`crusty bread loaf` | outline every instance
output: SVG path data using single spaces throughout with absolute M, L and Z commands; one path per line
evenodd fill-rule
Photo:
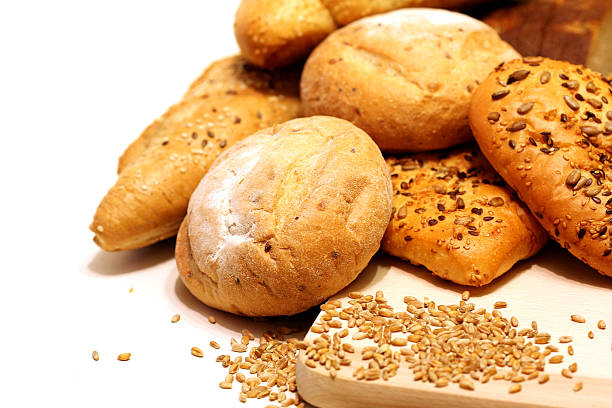
M 201 181 L 190 200 L 188 212 L 178 236 L 176 250 L 177 266 L 182 280 L 194 295 L 209 306 L 236 314 L 256 316 L 287 315 L 298 313 L 318 304 L 350 283 L 366 265 L 379 248 L 381 238 L 390 219 L 392 194 L 388 170 L 378 148 L 365 133 L 344 120 L 327 117 L 312 117 L 293 120 L 259 132 L 237 144 L 221 155 Z
M 483 0 L 379 0 L 375 1 L 365 0 L 242 0 L 235 17 L 234 29 L 237 41 L 245 58 L 252 63 L 261 67 L 274 68 L 290 64 L 305 58 L 316 45 L 337 27 L 366 16 L 406 7 L 435 7 L 454 8 L 479 2 Z
M 189 198 L 198 183 L 218 154 L 236 142 L 258 130 L 298 116 L 300 109 L 298 94 L 299 69 L 292 68 L 276 72 L 267 72 L 249 65 L 242 57 L 230 57 L 214 63 L 192 84 L 182 101 L 170 108 L 162 117 L 151 124 L 127 149 L 119 160 L 118 179 L 99 205 L 90 228 L 95 234 L 94 242 L 107 251 L 125 250 L 142 247 L 175 235 L 185 214 Z
M 469 145 L 448 151 L 415 154 L 399 158 L 388 158 L 394 194 L 392 219 L 383 238 L 382 247 L 387 252 L 416 264 L 421 264 L 438 276 L 462 285 L 481 286 L 490 282 L 510 269 L 516 262 L 534 255 L 548 241 L 548 236 L 524 205 L 513 197 L 513 193 L 491 167 L 476 146 Z
M 359 20 L 334 32 L 313 51 L 304 68 L 301 83 L 301 94 L 306 114 L 325 114 L 349 120 L 369 134 L 384 152 L 426 151 L 445 148 L 472 140 L 468 122 L 468 111 L 472 92 L 499 62 L 520 57 L 509 45 L 499 39 L 497 33 L 485 24 L 463 14 L 439 9 L 423 9 L 415 8 L 396 11 Z
M 481 149 L 493 166 L 516 191 L 551 236 L 577 257 L 604 274 L 612 276 L 612 170 L 612 88 L 601 76 L 583 67 L 539 57 L 510 62 L 497 68 L 478 88 L 473 99 L 470 112 L 470 124 Z
M 501 8 L 484 17 L 484 21 L 498 31 L 501 37 L 523 55 L 537 55 L 584 65 L 596 71 L 606 74 L 612 73 L 612 0 L 527 0 L 508 7 Z

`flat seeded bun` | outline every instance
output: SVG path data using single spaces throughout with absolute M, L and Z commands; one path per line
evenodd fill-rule
M 383 151 L 427 151 L 449 147 L 472 140 L 468 122 L 468 108 L 473 91 L 499 62 L 518 58 L 519 54 L 499 38 L 496 32 L 484 23 L 462 14 L 439 9 L 415 9 L 400 10 L 360 20 L 334 32 L 315 49 L 307 61 L 302 75 L 301 86 L 302 101 L 307 115 L 324 114 L 349 120 L 369 134 Z
M 483 286 L 507 271 L 517 262 L 536 254 L 548 240 L 548 236 L 522 203 L 513 197 L 512 192 L 494 171 L 476 146 L 468 146 L 447 151 L 428 154 L 423 153 L 397 158 L 388 158 L 394 194 L 392 219 L 383 238 L 382 248 L 387 252 L 416 264 L 421 264 L 438 276 L 462 285 Z
M 553 238 L 577 257 L 603 274 L 612 276 L 612 181 L 612 157 L 612 88 L 600 75 L 580 66 L 539 57 L 513 61 L 497 68 L 477 89 L 470 109 L 470 123 L 475 136 L 482 150 L 493 166 L 517 193 Z
M 290 315 L 301 312 L 321 302 L 347 285 L 364 269 L 377 250 L 390 218 L 392 194 L 388 170 L 378 148 L 365 133 L 346 121 L 329 117 L 311 117 L 291 121 L 259 132 L 240 142 L 220 156 L 202 180 L 190 200 L 188 212 L 179 233 L 176 249 L 177 266 L 183 282 L 194 295 L 209 306 L 237 314 L 255 316 Z

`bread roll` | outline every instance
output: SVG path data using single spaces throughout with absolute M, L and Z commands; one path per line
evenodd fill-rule
M 95 234 L 94 241 L 103 249 L 109 251 L 125 250 L 142 247 L 175 235 L 185 214 L 189 198 L 199 181 L 218 155 L 239 140 L 258 130 L 300 115 L 300 102 L 297 94 L 299 70 L 294 68 L 276 72 L 267 72 L 249 65 L 242 57 L 230 57 L 214 63 L 193 83 L 181 102 L 171 107 L 162 117 L 151 124 L 127 149 L 119 160 L 118 180 L 105 196 L 96 211 L 90 228 Z
M 470 145 L 449 151 L 411 155 L 400 158 L 388 158 L 394 194 L 392 219 L 383 238 L 382 247 L 387 252 L 416 264 L 421 264 L 438 276 L 462 285 L 483 286 L 507 271 L 517 262 L 536 254 L 548 240 L 547 234 L 520 201 L 514 198 L 512 192 L 494 171 L 476 146 Z
M 554 239 L 576 256 L 603 274 L 612 276 L 612 184 L 610 180 L 612 176 L 612 88 L 601 76 L 581 66 L 539 57 L 513 61 L 497 68 L 477 89 L 470 109 L 470 123 L 475 136 L 482 150 L 493 166 L 516 191 L 538 220 Z
M 243 54 L 248 61 L 261 67 L 274 68 L 290 64 L 305 58 L 316 45 L 339 26 L 347 24 L 362 17 L 405 7 L 437 7 L 454 8 L 476 3 L 483 0 L 380 0 L 376 1 L 364 0 L 242 0 L 235 17 L 234 29 L 237 41 Z
M 518 58 L 518 54 L 484 23 L 462 14 L 439 9 L 405 9 L 362 19 L 336 31 L 318 46 L 308 59 L 303 71 L 301 83 L 301 97 L 307 114 L 325 114 L 349 120 L 369 134 L 383 151 L 398 152 L 437 150 L 472 140 L 468 122 L 468 110 L 473 91 L 495 66 L 503 61 Z
M 242 53 L 248 61 L 258 66 L 268 68 L 275 68 L 293 63 L 305 58 L 314 47 L 331 32 L 336 29 L 336 25 L 330 13 L 320 0 L 242 0 L 235 17 L 234 29 L 236 38 Z
M 612 73 L 612 0 L 530 0 L 497 10 L 484 18 L 484 21 L 497 30 L 502 38 L 513 46 L 523 55 L 539 55 L 576 64 L 583 64 L 592 69 L 607 75 Z
M 195 296 L 209 306 L 237 314 L 255 316 L 292 315 L 318 304 L 350 283 L 366 266 L 379 247 L 382 236 L 390 218 L 392 193 L 388 171 L 378 148 L 366 134 L 346 121 L 328 117 L 312 117 L 294 120 L 259 132 L 237 144 L 222 155 L 204 177 L 190 199 L 188 212 L 177 238 L 176 259 L 181 279 Z

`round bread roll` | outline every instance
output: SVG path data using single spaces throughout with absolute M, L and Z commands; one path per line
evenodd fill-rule
M 507 271 L 517 262 L 536 254 L 548 240 L 548 236 L 524 205 L 513 197 L 513 193 L 491 167 L 476 146 L 466 146 L 449 151 L 417 154 L 399 158 L 388 158 L 394 192 L 392 220 L 384 236 L 382 246 L 384 251 L 417 264 L 421 264 L 438 276 L 462 285 L 483 286 Z
M 424 151 L 440 149 L 472 140 L 468 122 L 469 102 L 476 87 L 500 62 L 517 58 L 519 54 L 498 37 L 497 33 L 484 23 L 459 13 L 438 9 L 415 8 L 400 10 L 359 20 L 333 33 L 316 48 L 307 61 L 302 75 L 301 94 L 305 111 L 308 115 L 325 114 L 347 119 L 367 132 L 384 151 Z
M 482 150 L 493 166 L 514 189 L 552 237 L 577 257 L 605 275 L 612 276 L 612 166 L 612 88 L 601 76 L 583 67 L 539 57 L 518 60 L 499 66 L 477 89 L 470 109 L 470 123 L 475 136 Z
M 183 282 L 194 295 L 209 306 L 237 314 L 255 316 L 293 315 L 318 304 L 353 281 L 377 251 L 390 218 L 392 194 L 388 170 L 379 150 L 367 134 L 346 121 L 329 117 L 311 117 L 291 121 L 259 132 L 240 142 L 220 156 L 202 180 L 190 200 L 188 212 L 179 232 L 176 249 L 177 266 Z

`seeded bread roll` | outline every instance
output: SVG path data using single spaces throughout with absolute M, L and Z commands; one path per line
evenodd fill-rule
M 469 101 L 476 86 L 499 63 L 519 56 L 511 47 L 501 40 L 495 32 L 485 24 L 463 14 L 437 9 L 405 9 L 360 20 L 336 31 L 318 46 L 308 59 L 301 79 L 301 97 L 307 114 L 325 114 L 349 120 L 369 134 L 383 151 L 396 152 L 437 150 L 472 140 L 468 122 Z
M 321 302 L 353 281 L 377 251 L 390 217 L 392 194 L 388 170 L 378 148 L 365 133 L 344 120 L 328 117 L 313 117 L 293 120 L 259 132 L 239 143 L 221 155 L 200 183 L 190 200 L 188 212 L 177 238 L 176 259 L 181 279 L 195 296 L 209 306 L 237 314 L 255 316 L 290 315 L 301 312 Z
M 126 150 L 119 160 L 117 181 L 98 206 L 90 228 L 95 234 L 94 240 L 103 250 L 112 251 L 140 248 L 175 235 L 186 212 L 189 197 L 216 157 L 229 146 L 258 130 L 298 116 L 300 111 L 298 92 L 299 69 L 291 68 L 279 71 L 265 71 L 250 65 L 241 57 L 231 57 L 213 63 L 191 86 L 182 101 L 173 106 L 159 119 L 153 122 Z
M 382 247 L 387 252 L 416 264 L 421 264 L 438 276 L 462 285 L 479 286 L 487 284 L 507 271 L 517 262 L 536 254 L 548 240 L 548 236 L 524 205 L 514 198 L 512 192 L 494 171 L 476 146 L 465 146 L 444 152 L 414 154 L 400 158 L 388 158 L 394 194 L 392 219 L 383 238 Z
M 473 4 L 484 0 L 304 0 L 242 0 L 235 17 L 234 29 L 236 38 L 243 55 L 253 64 L 267 68 L 276 68 L 304 59 L 316 45 L 339 26 L 347 24 L 362 17 L 405 7 L 437 7 L 454 8 Z
M 484 21 L 498 31 L 501 37 L 524 55 L 539 55 L 576 64 L 583 64 L 596 71 L 608 74 L 612 74 L 612 0 L 528 0 L 497 10 L 484 18 Z
M 603 274 L 612 276 L 612 181 L 612 156 L 612 88 L 601 76 L 581 66 L 539 57 L 513 61 L 498 67 L 477 89 L 470 109 L 470 123 L 475 136 L 482 150 L 493 166 L 516 191 L 551 236 L 574 255 Z

